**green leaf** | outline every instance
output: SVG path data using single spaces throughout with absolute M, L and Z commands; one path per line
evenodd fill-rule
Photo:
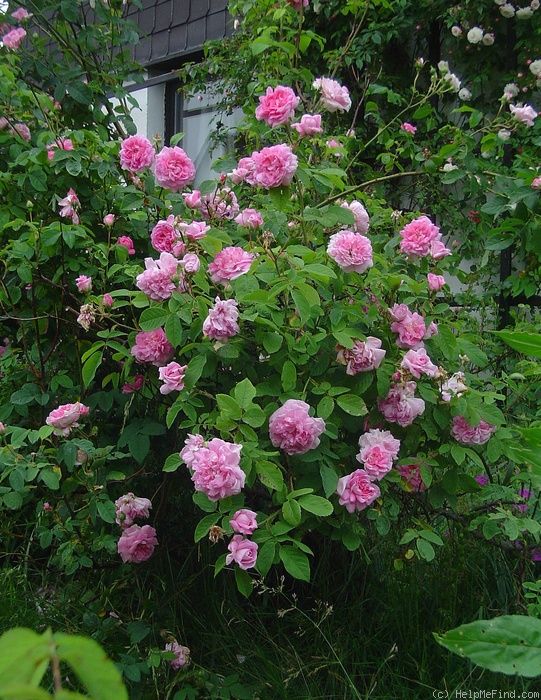
M 280 558 L 287 572 L 294 578 L 308 582 L 310 579 L 310 564 L 307 555 L 295 547 L 287 545 L 288 546 L 281 546 L 279 552 Z
M 278 491 L 281 490 L 284 484 L 283 475 L 279 467 L 275 464 L 266 460 L 256 461 L 256 472 L 261 482 L 270 489 Z
M 493 671 L 515 676 L 534 677 L 541 675 L 541 620 L 533 617 L 517 615 L 507 615 L 488 620 L 480 620 L 460 626 L 441 635 L 434 634 L 436 641 L 450 651 L 468 659 L 479 666 Z
M 165 461 L 162 471 L 167 472 L 173 472 L 177 470 L 182 464 L 179 453 L 177 452 L 168 456 Z
M 314 495 L 306 495 L 299 498 L 298 502 L 302 509 L 316 515 L 324 517 L 332 514 L 334 509 L 332 503 L 325 498 Z
M 435 552 L 433 547 L 431 543 L 426 540 L 418 538 L 416 544 L 419 554 L 421 558 L 427 561 L 432 561 L 435 556 Z
M 338 481 L 338 474 L 331 468 L 323 464 L 320 468 L 320 474 L 323 486 L 324 493 L 327 498 L 331 495 L 336 492 Z
M 242 414 L 242 410 L 236 400 L 230 396 L 226 394 L 217 394 L 216 398 L 219 410 L 220 410 L 221 414 L 233 420 L 239 420 Z
M 205 537 L 208 533 L 211 527 L 215 525 L 218 520 L 220 516 L 220 513 L 216 512 L 205 516 L 200 520 L 195 529 L 194 536 L 194 541 L 198 542 Z
M 206 363 L 207 357 L 204 355 L 199 354 L 190 360 L 186 371 L 184 380 L 185 386 L 189 389 L 193 388 L 201 376 Z
M 278 333 L 272 332 L 263 335 L 262 340 L 263 346 L 267 353 L 272 354 L 278 351 L 282 345 L 283 341 L 283 336 Z
M 492 331 L 504 342 L 514 349 L 523 354 L 532 356 L 537 358 L 541 358 L 541 334 L 535 334 L 523 332 L 502 330 L 503 331 Z
M 329 396 L 324 396 L 320 401 L 317 406 L 316 410 L 317 416 L 326 419 L 331 415 L 334 409 L 334 399 Z
M 82 373 L 81 371 L 84 386 L 87 387 L 91 384 L 95 376 L 96 372 L 98 368 L 101 364 L 103 357 L 103 350 L 98 350 L 100 351 L 95 352 L 87 359 L 82 368 Z
M 362 398 L 353 394 L 346 394 L 338 397 L 336 400 L 340 408 L 350 415 L 357 416 L 367 415 L 368 410 L 364 401 Z
M 51 469 L 43 469 L 40 473 L 40 478 L 46 486 L 52 490 L 58 490 L 60 483 L 60 479 L 59 474 Z
M 101 519 L 108 523 L 114 523 L 116 515 L 115 506 L 113 502 L 109 500 L 105 501 L 97 501 L 97 509 Z
M 241 408 L 246 409 L 252 404 L 252 402 L 256 395 L 256 390 L 251 381 L 247 378 L 238 383 L 235 388 L 233 393 L 236 401 Z
M 39 685 L 47 667 L 50 652 L 49 648 L 50 642 L 46 635 L 40 635 L 28 629 L 22 628 L 14 628 L 4 633 L 0 638 L 0 688 L 3 690 L 16 682 L 22 684 Z
M 274 560 L 276 547 L 276 543 L 272 540 L 267 540 L 259 549 L 257 559 L 257 569 L 263 577 L 267 574 Z
M 291 525 L 296 526 L 300 524 L 301 520 L 301 509 L 297 501 L 293 500 L 286 500 L 282 506 L 282 514 L 285 521 Z
M 253 588 L 253 580 L 251 576 L 244 570 L 237 567 L 235 569 L 235 579 L 237 587 L 240 593 L 246 598 L 248 598 L 252 592 Z
M 168 340 L 174 346 L 172 347 L 178 348 L 182 343 L 183 336 L 181 322 L 179 317 L 175 314 L 171 314 L 167 319 L 164 329 Z
M 143 310 L 139 320 L 139 325 L 143 331 L 150 331 L 159 328 L 163 328 L 171 315 L 167 308 L 154 306 Z
M 281 379 L 282 385 L 284 392 L 289 392 L 294 390 L 296 386 L 297 378 L 297 373 L 295 365 L 289 360 L 286 360 L 283 365 L 281 375 Z

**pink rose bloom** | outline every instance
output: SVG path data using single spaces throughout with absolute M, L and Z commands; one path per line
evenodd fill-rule
M 90 409 L 85 405 L 79 402 L 62 405 L 50 412 L 46 420 L 46 424 L 54 428 L 54 434 L 60 436 L 67 437 L 73 428 L 79 427 L 79 420 L 88 414 Z
M 103 306 L 108 307 L 112 307 L 114 302 L 113 298 L 110 293 L 105 293 L 102 298 L 102 302 Z
M 541 189 L 541 177 L 537 177 L 533 179 L 531 183 L 531 188 L 535 190 L 537 190 Z
M 180 229 L 185 236 L 191 241 L 199 240 L 205 237 L 210 228 L 204 221 L 194 221 L 189 224 L 183 223 L 179 225 Z
M 149 512 L 152 507 L 150 499 L 137 497 L 130 492 L 116 499 L 115 504 L 116 523 L 123 528 L 131 527 L 136 519 L 144 519 L 149 517 Z
M 234 562 L 242 569 L 246 570 L 254 567 L 256 563 L 258 550 L 258 544 L 245 538 L 240 535 L 234 535 L 228 546 L 229 553 L 226 558 L 226 564 L 229 565 Z
M 328 254 L 345 272 L 356 272 L 361 273 L 365 271 L 373 265 L 372 252 L 372 246 L 370 240 L 366 237 L 353 231 L 343 230 L 334 234 L 330 237 L 327 249 Z
M 174 349 L 167 339 L 164 331 L 161 327 L 151 331 L 142 331 L 137 334 L 135 340 L 135 344 L 131 349 L 131 353 L 139 363 L 150 363 L 156 366 L 161 367 L 167 364 L 170 360 L 174 352 Z
M 205 493 L 210 500 L 214 501 L 238 494 L 244 486 L 245 480 L 245 473 L 240 467 L 240 455 L 243 445 L 227 442 L 218 438 L 213 438 L 206 445 L 201 447 L 194 452 L 190 467 L 192 471 L 192 479 L 196 491 Z
M 210 339 L 224 342 L 239 333 L 240 329 L 238 322 L 238 306 L 236 301 L 232 299 L 222 300 L 216 296 L 215 304 L 209 311 L 208 315 L 203 324 L 203 334 Z
M 134 393 L 138 391 L 143 387 L 144 383 L 144 376 L 140 374 L 136 374 L 134 377 L 132 382 L 125 383 L 122 387 L 122 394 L 129 394 Z
M 46 146 L 47 150 L 48 160 L 53 160 L 55 152 L 58 149 L 68 151 L 74 150 L 73 142 L 68 138 L 60 138 L 54 142 Z
M 185 445 L 180 454 L 180 458 L 191 468 L 197 451 L 205 446 L 205 439 L 200 435 L 189 434 L 185 441 Z
M 432 242 L 439 239 L 441 234 L 439 228 L 431 222 L 429 218 L 425 216 L 421 216 L 405 226 L 400 233 L 401 239 L 400 248 L 401 252 L 411 257 L 423 257 L 430 254 L 430 247 Z
M 287 0 L 287 1 L 296 11 L 300 11 L 303 7 L 306 8 L 309 4 L 309 0 Z
M 366 341 L 355 341 L 353 347 L 349 349 L 339 346 L 337 361 L 346 365 L 346 373 L 352 376 L 360 372 L 365 372 L 374 370 L 378 368 L 385 357 L 386 351 L 381 349 L 382 342 L 377 338 L 368 336 Z
M 180 260 L 180 264 L 183 268 L 185 272 L 191 274 L 195 273 L 199 270 L 200 266 L 200 260 L 197 254 L 192 253 L 188 253 Z
M 194 190 L 190 193 L 185 193 L 182 195 L 186 206 L 193 209 L 199 209 L 201 205 L 201 192 L 198 190 Z
M 373 483 L 366 471 L 362 469 L 358 469 L 353 472 L 343 477 L 338 480 L 337 490 L 340 505 L 345 506 L 349 513 L 363 510 L 374 502 L 381 494 L 379 487 Z
M 274 146 L 266 147 L 259 151 L 254 151 L 251 158 L 254 167 L 253 172 L 250 176 L 248 183 L 268 189 L 289 185 L 298 167 L 298 159 L 292 152 L 290 147 L 284 144 L 280 144 Z
M 314 80 L 313 87 L 321 92 L 321 101 L 330 112 L 341 111 L 348 111 L 351 107 L 351 101 L 348 90 L 345 86 L 341 86 L 338 82 L 332 79 L 323 77 Z
M 223 187 L 215 190 L 214 192 L 204 195 L 201 202 L 200 211 L 203 217 L 208 220 L 214 218 L 222 220 L 233 220 L 240 211 L 236 195 L 229 187 Z
M 445 286 L 446 282 L 444 276 L 432 273 L 428 273 L 427 276 L 428 287 L 430 291 L 436 292 L 440 290 Z
M 233 517 L 229 522 L 234 532 L 246 535 L 251 535 L 258 527 L 255 511 L 247 509 L 240 509 L 235 513 Z
M 520 106 L 521 105 L 516 106 L 511 104 L 509 108 L 514 118 L 518 121 L 525 124 L 528 127 L 532 127 L 534 124 L 534 119 L 539 115 L 530 105 Z
M 240 214 L 235 218 L 235 222 L 239 225 L 247 228 L 256 229 L 264 225 L 263 219 L 261 213 L 255 209 L 251 208 L 243 209 Z
M 340 142 L 335 139 L 330 139 L 326 141 L 326 146 L 331 149 L 338 149 L 343 147 L 343 146 Z
M 370 219 L 367 211 L 361 202 L 354 200 L 351 202 L 342 202 L 341 206 L 351 211 L 354 217 L 354 229 L 357 233 L 364 234 L 368 231 L 370 223 Z
M 137 525 L 133 525 L 123 531 L 117 543 L 117 550 L 121 557 L 124 563 L 140 563 L 146 561 L 151 557 L 158 542 L 156 535 L 156 531 L 152 526 L 146 525 L 141 527 Z
M 277 86 L 276 88 L 268 87 L 266 91 L 265 95 L 259 97 L 259 104 L 255 112 L 256 119 L 260 121 L 265 121 L 268 125 L 272 127 L 288 123 L 294 115 L 295 110 L 299 103 L 299 99 L 291 88 L 282 86 Z
M 175 246 L 180 240 L 180 236 L 179 232 L 175 226 L 175 219 L 174 215 L 170 215 L 166 220 L 160 220 L 153 228 L 151 234 L 151 244 L 156 251 L 163 252 L 172 253 Z
M 461 372 L 456 372 L 443 383 L 441 387 L 441 396 L 442 400 L 448 402 L 455 396 L 461 396 L 468 389 L 464 381 L 466 376 Z
M 292 123 L 291 127 L 296 130 L 301 138 L 322 133 L 323 130 L 321 125 L 322 119 L 321 115 L 317 114 L 313 115 L 309 114 L 305 114 L 301 117 L 300 122 Z
M 15 11 L 11 13 L 11 15 L 15 20 L 20 21 L 24 21 L 34 16 L 25 9 L 26 8 L 20 7 L 15 10 Z
M 76 285 L 77 289 L 80 293 L 87 293 L 91 291 L 92 287 L 92 277 L 84 275 L 79 275 L 75 280 Z
M 165 651 L 171 652 L 175 654 L 175 658 L 170 661 L 170 665 L 174 670 L 178 670 L 188 665 L 190 660 L 190 648 L 181 645 L 176 642 L 170 642 L 165 645 Z
M 195 167 L 192 161 L 181 147 L 176 146 L 174 147 L 164 147 L 155 158 L 154 171 L 156 181 L 158 185 L 174 192 L 178 192 L 187 185 L 191 184 L 195 178 Z
M 272 444 L 289 455 L 298 454 L 303 454 L 318 447 L 320 443 L 319 437 L 326 429 L 325 421 L 321 418 L 314 418 L 309 415 L 310 406 L 302 400 L 289 399 L 269 417 L 269 433 Z
M 417 128 L 412 124 L 408 122 L 405 122 L 401 124 L 400 129 L 405 132 L 412 135 L 415 135 Z
M 393 464 L 393 456 L 380 444 L 376 444 L 365 448 L 357 455 L 357 460 L 363 463 L 364 469 L 370 478 L 374 480 L 379 480 L 385 476 L 392 468 Z
M 400 465 L 397 470 L 404 480 L 408 491 L 419 492 L 424 492 L 426 488 L 421 476 L 419 464 L 411 464 L 407 465 Z
M 415 397 L 416 382 L 411 381 L 401 385 L 396 385 L 391 387 L 386 398 L 378 400 L 378 407 L 381 412 L 387 421 L 397 423 L 402 427 L 406 427 L 412 424 L 416 418 L 424 413 L 425 407 L 425 403 L 423 399 Z
M 114 224 L 116 220 L 116 216 L 114 214 L 110 213 L 104 216 L 103 221 L 104 225 L 108 227 L 112 227 Z
M 26 141 L 31 141 L 31 133 L 29 128 L 26 124 L 22 123 L 17 123 L 9 130 L 13 135 L 17 135 L 21 138 Z
M 50 512 L 54 509 L 53 508 L 48 502 L 44 502 L 42 507 L 44 512 Z
M 142 291 L 151 299 L 157 301 L 162 301 L 170 298 L 177 286 L 173 279 L 177 272 L 179 261 L 170 253 L 162 252 L 159 259 L 145 258 L 145 271 L 138 275 L 136 279 L 136 286 Z
M 91 304 L 85 304 L 80 307 L 80 311 L 77 319 L 77 323 L 82 326 L 87 332 L 91 326 L 95 321 L 95 307 Z
M 437 366 L 433 364 L 428 355 L 424 347 L 416 350 L 410 349 L 403 358 L 400 366 L 407 371 L 414 377 L 418 379 L 423 375 L 433 378 L 439 374 L 439 370 Z
M 452 254 L 450 250 L 447 248 L 441 240 L 433 240 L 430 245 L 429 255 L 436 261 L 441 259 Z
M 122 169 L 127 170 L 134 173 L 138 173 L 151 166 L 155 158 L 155 150 L 152 144 L 146 137 L 138 135 L 128 137 L 122 141 L 120 151 L 120 162 Z
M 64 198 L 59 200 L 58 204 L 60 209 L 59 213 L 61 217 L 71 219 L 74 225 L 78 225 L 80 220 L 76 210 L 77 210 L 80 205 L 79 200 L 74 190 L 71 187 Z
M 17 50 L 22 42 L 26 36 L 26 31 L 22 28 L 18 27 L 13 29 L 3 36 L 2 37 L 2 41 L 5 47 L 13 50 Z
M 451 434 L 457 441 L 467 445 L 472 444 L 485 444 L 496 430 L 496 426 L 490 424 L 482 420 L 477 426 L 471 426 L 463 416 L 454 416 L 451 428 Z
M 225 285 L 230 281 L 239 277 L 248 272 L 255 257 L 254 255 L 245 251 L 241 247 L 232 246 L 225 248 L 215 256 L 214 260 L 209 264 L 208 269 L 212 282 L 219 284 Z
M 176 362 L 171 362 L 163 367 L 159 367 L 159 378 L 163 383 L 160 388 L 160 392 L 162 395 L 166 395 L 174 391 L 181 391 L 184 387 L 184 376 L 188 365 L 182 366 Z
M 416 312 L 411 312 L 409 308 L 404 304 L 395 304 L 390 310 L 391 320 L 392 318 L 391 330 L 398 334 L 397 345 L 402 348 L 407 349 L 411 348 L 415 349 L 423 346 L 423 340 L 429 338 L 437 332 L 437 327 L 432 328 L 432 323 L 427 327 L 424 318 Z
M 388 430 L 370 429 L 359 437 L 359 442 L 360 451 L 357 456 L 358 461 L 363 462 L 363 455 L 365 451 L 375 446 L 380 446 L 392 456 L 393 460 L 397 458 L 400 448 L 400 441 L 394 437 Z
M 255 165 L 251 157 L 245 157 L 240 159 L 237 166 L 229 175 L 234 184 L 239 184 L 245 181 L 252 185 L 255 184 L 254 179 L 254 175 Z
M 130 256 L 135 254 L 135 250 L 133 240 L 128 236 L 121 236 L 117 238 L 116 244 L 121 246 L 125 248 Z

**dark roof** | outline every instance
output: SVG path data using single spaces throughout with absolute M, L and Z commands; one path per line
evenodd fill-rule
M 230 31 L 230 18 L 227 12 L 227 0 L 142 0 L 141 9 L 131 6 L 127 16 L 138 24 L 141 35 L 140 41 L 134 48 L 134 58 L 145 66 L 150 66 L 184 56 L 199 51 L 207 40 L 224 38 Z

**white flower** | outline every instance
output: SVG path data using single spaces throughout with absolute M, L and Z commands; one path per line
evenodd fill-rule
M 515 11 L 514 6 L 509 3 L 505 3 L 504 5 L 500 6 L 500 13 L 501 13 L 503 17 L 510 18 L 514 16 L 515 15 Z
M 533 75 L 537 78 L 541 77 L 541 59 L 537 59 L 530 64 L 529 69 Z
M 490 46 L 494 44 L 495 39 L 495 35 L 492 33 L 485 33 L 482 39 L 482 43 L 486 46 Z
M 540 0 L 532 0 L 530 4 L 531 9 L 534 11 L 536 11 L 540 6 L 541 5 Z
M 444 76 L 445 78 L 450 84 L 452 88 L 455 92 L 459 92 L 459 91 L 461 87 L 461 83 L 460 79 L 453 73 L 449 73 Z
M 472 94 L 469 89 L 465 88 L 462 88 L 458 93 L 459 100 L 466 101 L 471 100 Z
M 505 142 L 506 141 L 510 139 L 511 133 L 509 130 L 505 129 L 500 129 L 497 135 L 500 140 Z
M 482 41 L 483 37 L 483 30 L 479 27 L 474 27 L 467 32 L 467 41 L 473 44 L 476 44 Z
M 519 19 L 528 19 L 533 16 L 533 10 L 529 7 L 524 7 L 526 8 L 521 8 L 516 11 L 516 18 Z
M 504 87 L 503 97 L 508 101 L 510 101 L 520 93 L 519 86 L 514 83 L 508 83 Z
M 453 164 L 451 159 L 448 159 L 448 160 L 442 168 L 443 172 L 450 172 L 459 168 L 457 165 Z
M 437 65 L 439 71 L 443 74 L 445 74 L 449 72 L 449 65 L 447 61 L 440 60 Z
M 454 37 L 460 37 L 462 34 L 463 33 L 461 27 L 456 25 L 451 28 L 451 32 Z

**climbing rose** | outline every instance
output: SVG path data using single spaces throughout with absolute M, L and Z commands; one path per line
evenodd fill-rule
M 114 301 L 112 295 L 108 293 L 105 293 L 102 298 L 102 302 L 103 306 L 108 307 L 112 307 L 114 303 Z
M 425 216 L 421 216 L 405 226 L 400 233 L 401 239 L 400 248 L 401 252 L 412 257 L 423 257 L 429 255 L 431 243 L 435 240 L 439 240 L 441 234 L 439 228 L 431 222 L 429 218 Z
M 2 41 L 5 47 L 13 50 L 17 50 L 22 42 L 26 36 L 26 31 L 22 28 L 18 27 L 13 29 L 3 36 L 2 37 Z
M 225 285 L 230 281 L 239 277 L 248 272 L 255 256 L 236 246 L 231 246 L 225 248 L 215 256 L 214 260 L 209 264 L 208 269 L 211 279 L 214 283 Z
M 343 477 L 338 480 L 337 490 L 340 505 L 345 506 L 349 513 L 363 510 L 374 502 L 381 494 L 379 487 L 373 483 L 366 471 L 362 469 L 358 469 L 353 472 Z
M 185 440 L 184 447 L 180 453 L 180 457 L 191 469 L 196 451 L 205 446 L 205 439 L 200 435 L 189 434 Z
M 164 395 L 168 394 L 174 391 L 181 391 L 184 387 L 184 376 L 188 365 L 182 366 L 176 362 L 171 362 L 163 367 L 159 367 L 159 379 L 164 383 L 160 387 L 160 393 Z
M 511 112 L 516 120 L 523 123 L 528 127 L 532 127 L 534 124 L 534 120 L 539 114 L 529 105 L 521 106 L 523 105 L 510 105 L 509 107 Z
M 467 38 L 468 42 L 473 44 L 477 44 L 481 42 L 483 38 L 483 30 L 478 27 L 474 27 L 469 30 L 467 34 Z
M 364 465 L 364 469 L 370 478 L 377 480 L 383 477 L 392 467 L 393 462 L 398 455 L 400 447 L 400 441 L 394 438 L 390 432 L 377 429 L 372 429 L 360 436 L 359 441 L 360 450 L 356 457 L 357 461 Z
M 477 426 L 471 426 L 463 416 L 455 416 L 452 423 L 451 432 L 452 436 L 459 442 L 466 444 L 485 444 L 496 430 L 496 426 L 489 424 L 482 419 Z
M 146 137 L 138 135 L 134 135 L 128 137 L 122 141 L 120 151 L 120 162 L 122 169 L 137 173 L 151 166 L 154 161 L 155 155 L 155 150 L 151 143 Z
M 78 225 L 80 220 L 76 210 L 80 205 L 77 195 L 71 187 L 64 198 L 59 200 L 60 216 L 64 218 L 69 218 L 74 225 Z
M 144 519 L 149 517 L 149 512 L 152 507 L 150 499 L 137 497 L 131 492 L 130 492 L 118 498 L 115 502 L 115 522 L 123 528 L 131 527 L 136 519 Z
M 255 184 L 253 178 L 255 166 L 251 157 L 245 157 L 240 159 L 236 167 L 229 175 L 235 185 L 245 181 L 252 185 Z
M 174 147 L 164 147 L 155 158 L 154 171 L 155 177 L 157 184 L 174 192 L 177 192 L 187 185 L 192 183 L 195 178 L 195 167 L 192 161 L 181 147 L 176 146 Z
M 223 300 L 216 296 L 215 304 L 209 311 L 208 315 L 203 324 L 203 334 L 210 339 L 224 342 L 238 333 L 240 329 L 238 323 L 238 316 L 239 314 L 236 300 L 231 299 Z
M 258 526 L 255 512 L 248 509 L 240 509 L 235 513 L 233 517 L 229 522 L 234 532 L 246 535 L 251 535 L 256 530 Z
M 425 348 L 420 348 L 416 350 L 411 349 L 406 353 L 401 363 L 401 367 L 409 372 L 414 377 L 418 379 L 423 375 L 433 378 L 437 376 L 439 372 L 439 370 L 437 366 L 433 364 L 428 355 Z
M 65 437 L 68 436 L 73 428 L 79 427 L 79 420 L 90 412 L 89 407 L 79 402 L 62 405 L 50 412 L 46 420 L 46 424 L 54 428 L 54 434 Z
M 353 231 L 343 230 L 334 234 L 330 237 L 327 249 L 328 254 L 345 272 L 356 272 L 361 273 L 365 271 L 373 265 L 372 252 L 372 246 L 370 240 L 366 237 Z
M 260 121 L 265 121 L 268 125 L 272 127 L 288 123 L 293 116 L 296 108 L 299 103 L 299 99 L 290 87 L 278 86 L 276 88 L 268 87 L 265 94 L 259 97 L 259 104 L 255 112 L 256 119 Z
M 205 237 L 207 232 L 210 230 L 210 226 L 203 221 L 194 221 L 189 224 L 184 223 L 180 223 L 179 227 L 183 234 L 191 241 L 199 240 Z
M 313 115 L 309 114 L 305 114 L 301 117 L 300 122 L 291 124 L 291 127 L 296 130 L 300 137 L 310 136 L 321 133 L 323 130 L 321 125 L 322 117 L 318 114 Z
M 268 189 L 289 185 L 298 167 L 298 159 L 292 152 L 290 147 L 284 144 L 280 144 L 264 148 L 260 151 L 253 151 L 251 158 L 253 166 L 253 172 L 246 179 L 250 184 Z
M 17 123 L 9 130 L 12 135 L 17 135 L 21 138 L 26 141 L 31 141 L 31 133 L 29 128 L 26 124 L 22 123 Z
M 134 393 L 138 391 L 143 387 L 144 383 L 144 376 L 140 374 L 136 374 L 134 377 L 132 382 L 128 382 L 123 385 L 121 390 L 123 394 L 129 394 Z
M 171 652 L 176 656 L 169 662 L 173 670 L 178 670 L 188 665 L 190 660 L 190 649 L 187 647 L 179 644 L 175 640 L 174 642 L 170 642 L 165 645 L 165 651 Z
M 326 426 L 323 418 L 312 418 L 309 414 L 310 406 L 305 402 L 293 399 L 289 399 L 269 417 L 269 433 L 272 444 L 289 455 L 298 454 L 303 454 L 317 447 L 320 442 L 319 436 L 325 431 Z
M 190 193 L 185 193 L 182 195 L 184 200 L 185 205 L 189 208 L 195 209 L 199 209 L 201 205 L 201 192 L 198 190 L 194 190 Z
M 428 273 L 427 276 L 428 287 L 430 291 L 436 292 L 443 288 L 446 283 L 445 279 L 442 275 L 438 275 L 433 273 Z
M 180 264 L 183 268 L 185 272 L 190 274 L 195 273 L 199 270 L 200 266 L 200 260 L 197 254 L 193 253 L 188 253 L 180 260 Z
M 240 455 L 243 445 L 227 442 L 218 438 L 213 438 L 205 445 L 195 451 L 191 460 L 192 479 L 196 491 L 205 493 L 210 500 L 214 501 L 238 494 L 244 486 L 245 480 L 245 473 L 240 467 Z
M 151 299 L 157 301 L 162 301 L 170 298 L 177 285 L 173 280 L 177 273 L 179 262 L 172 254 L 166 252 L 162 252 L 159 259 L 145 258 L 145 270 L 136 277 L 136 286 L 142 291 Z
M 121 236 L 117 239 L 116 243 L 121 246 L 125 248 L 130 256 L 135 254 L 135 250 L 133 241 L 130 236 Z
M 131 353 L 139 363 L 143 363 L 147 362 L 159 367 L 166 365 L 169 361 L 174 353 L 174 349 L 167 339 L 164 331 L 161 327 L 151 331 L 142 331 L 137 334 L 135 340 L 135 344 L 131 349 Z
M 103 222 L 105 226 L 111 227 L 113 226 L 116 219 L 116 216 L 112 213 L 108 213 L 110 214 L 106 214 L 103 218 Z
M 76 285 L 77 289 L 80 293 L 87 293 L 91 291 L 92 287 L 92 277 L 84 275 L 79 275 L 75 280 Z
M 79 314 L 77 318 L 77 323 L 82 326 L 84 330 L 88 331 L 91 326 L 95 321 L 95 307 L 91 304 L 85 304 L 80 307 Z
M 308 7 L 309 3 L 309 0 L 287 0 L 287 1 L 295 10 L 300 11 L 302 7 Z
M 66 151 L 70 151 L 74 150 L 73 142 L 68 138 L 59 138 L 58 140 L 46 146 L 47 150 L 48 160 L 54 160 L 55 150 L 59 149 Z
M 397 470 L 404 480 L 408 491 L 419 492 L 423 492 L 426 490 L 426 486 L 422 480 L 419 464 L 410 464 L 408 465 L 400 465 Z
M 395 304 L 390 310 L 390 315 L 393 322 L 391 325 L 391 330 L 398 334 L 397 345 L 402 348 L 407 349 L 411 348 L 415 349 L 423 346 L 423 340 L 430 338 L 437 333 L 437 326 L 432 323 L 427 326 L 424 318 L 416 312 L 412 312 L 405 304 Z
M 236 216 L 235 221 L 238 225 L 246 228 L 250 228 L 255 229 L 263 225 L 263 219 L 261 214 L 258 210 L 251 208 L 247 208 L 242 210 L 238 216 Z
M 434 240 L 430 245 L 429 255 L 431 256 L 433 260 L 439 260 L 449 255 L 451 255 L 451 251 L 447 248 L 441 240 Z
M 537 177 L 532 180 L 531 185 L 530 185 L 532 189 L 537 190 L 541 189 L 541 177 Z
M 150 238 L 152 247 L 159 252 L 173 253 L 180 243 L 182 248 L 182 243 L 179 232 L 175 226 L 175 219 L 174 215 L 170 215 L 166 220 L 159 220 L 152 230 Z
M 141 527 L 137 525 L 133 525 L 123 531 L 117 543 L 117 550 L 121 557 L 124 563 L 140 563 L 146 561 L 151 557 L 158 542 L 156 535 L 156 531 L 152 526 L 146 525 Z
M 365 372 L 377 369 L 385 357 L 386 351 L 381 349 L 382 342 L 377 338 L 368 335 L 365 341 L 355 340 L 352 348 L 348 349 L 338 345 L 337 361 L 346 366 L 346 373 L 349 375 L 354 375 L 360 372 Z
M 441 396 L 442 400 L 448 402 L 455 396 L 460 396 L 468 389 L 464 382 L 465 376 L 462 372 L 456 372 L 443 383 L 441 387 Z
M 341 86 L 337 81 L 329 78 L 322 77 L 314 80 L 313 87 L 321 92 L 321 101 L 326 107 L 329 112 L 341 111 L 348 111 L 351 107 L 351 101 L 348 90 L 345 86 Z
M 226 558 L 226 564 L 229 565 L 234 562 L 242 569 L 246 570 L 254 567 L 256 563 L 258 550 L 258 544 L 245 538 L 240 535 L 234 535 L 228 546 L 229 553 Z
M 400 125 L 401 130 L 411 135 L 415 135 L 416 131 L 417 131 L 417 127 L 412 124 L 408 122 L 405 122 Z
M 392 386 L 389 391 L 385 399 L 378 400 L 378 408 L 385 417 L 387 421 L 398 423 L 401 427 L 406 427 L 412 424 L 415 419 L 425 411 L 425 403 L 423 399 L 415 397 L 416 383 L 412 381 L 402 384 Z
M 15 11 L 11 13 L 11 17 L 18 21 L 24 21 L 34 16 L 25 9 L 26 8 L 20 7 L 15 10 Z
M 342 207 L 348 209 L 354 215 L 354 229 L 357 233 L 364 234 L 368 231 L 370 223 L 370 218 L 363 204 L 358 201 L 354 200 L 348 203 L 344 202 L 340 203 Z

